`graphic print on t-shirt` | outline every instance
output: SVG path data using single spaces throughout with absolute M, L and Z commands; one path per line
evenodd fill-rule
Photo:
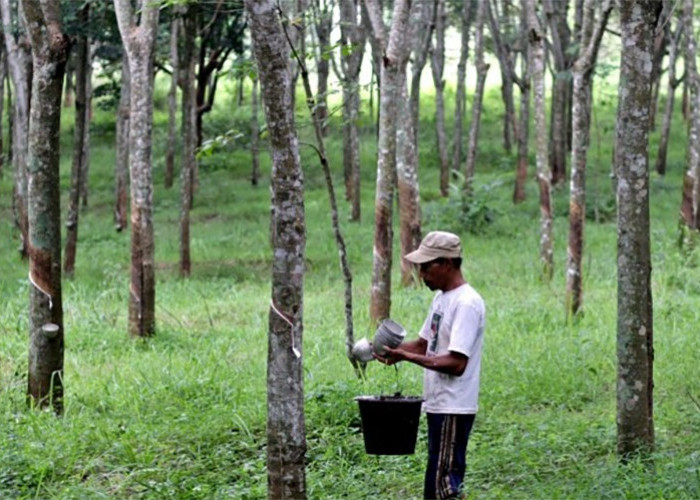
M 431 323 L 430 328 L 431 335 L 428 352 L 434 353 L 437 349 L 438 333 L 440 326 L 442 318 L 442 314 L 438 312 L 434 312 L 431 319 Z

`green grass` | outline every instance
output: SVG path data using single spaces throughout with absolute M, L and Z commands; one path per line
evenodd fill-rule
M 265 390 L 268 310 L 270 279 L 268 157 L 262 154 L 263 182 L 257 189 L 249 186 L 249 156 L 241 145 L 228 147 L 203 160 L 192 220 L 192 277 L 184 280 L 177 275 L 179 188 L 163 189 L 164 131 L 156 128 L 154 163 L 157 279 L 157 336 L 145 342 L 131 340 L 126 333 L 129 253 L 129 233 L 115 233 L 112 222 L 113 114 L 97 111 L 94 121 L 90 208 L 81 214 L 75 279 L 64 282 L 66 410 L 62 418 L 25 409 L 28 283 L 26 263 L 18 260 L 11 211 L 11 180 L 0 181 L 0 419 L 4 437 L 0 444 L 0 498 L 265 498 Z M 464 274 L 486 299 L 488 314 L 480 410 L 469 446 L 467 488 L 472 498 L 697 498 L 700 494 L 700 399 L 699 336 L 700 261 L 697 249 L 682 253 L 675 247 L 684 151 L 684 128 L 677 116 L 667 178 L 651 177 L 655 359 L 655 422 L 657 445 L 652 464 L 636 461 L 622 467 L 615 457 L 616 228 L 613 221 L 586 224 L 584 316 L 571 324 L 564 318 L 564 300 L 568 196 L 565 188 L 555 193 L 555 276 L 550 284 L 539 279 L 537 192 L 530 178 L 526 202 L 514 208 L 510 203 L 514 162 L 501 148 L 499 92 L 493 88 L 487 95 L 476 183 L 480 201 L 497 216 L 476 234 L 460 227 L 465 249 Z M 343 289 L 322 173 L 312 150 L 301 149 L 306 182 L 307 260 L 304 305 L 304 360 L 308 454 L 307 483 L 310 498 L 419 498 L 426 450 L 423 422 L 415 456 L 377 457 L 365 455 L 354 395 L 392 392 L 421 393 L 422 372 L 416 366 L 402 365 L 398 371 L 371 363 L 364 382 L 357 379 L 344 356 Z M 328 143 L 353 276 L 356 336 L 372 335 L 368 315 L 373 229 L 374 133 L 367 127 L 362 138 L 363 169 L 362 222 L 348 224 L 349 207 L 342 201 L 341 136 L 333 131 Z M 608 176 L 615 118 L 615 89 L 600 88 L 590 151 L 589 204 L 606 202 L 612 195 Z M 431 98 L 424 97 L 420 149 L 424 231 L 456 223 L 439 197 Z M 415 333 L 420 326 L 431 295 L 425 288 L 394 288 L 391 315 Z M 61 189 L 67 194 L 73 110 L 65 111 Z M 210 134 L 220 133 L 230 114 L 221 108 L 208 120 Z M 242 107 L 229 120 L 242 128 L 249 118 Z

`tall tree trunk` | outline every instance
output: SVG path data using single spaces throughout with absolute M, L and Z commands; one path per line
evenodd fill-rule
M 131 80 L 127 52 L 123 52 L 121 69 L 122 73 L 120 95 L 116 120 L 116 150 L 115 173 L 115 204 L 114 219 L 116 231 L 120 232 L 127 227 L 127 215 L 129 159 L 129 150 L 131 86 Z
M 29 190 L 29 277 L 32 285 L 30 289 L 29 318 L 30 333 L 28 373 L 28 398 L 31 404 L 41 407 L 52 406 L 56 414 L 63 410 L 63 374 L 64 340 L 61 283 L 61 248 L 59 176 L 60 118 L 63 81 L 70 40 L 62 33 L 59 1 L 22 0 L 21 5 L 30 41 L 35 71 L 32 86 L 33 103 L 31 109 L 28 142 Z
M 528 20 L 526 9 L 521 9 L 520 17 L 521 29 L 521 35 L 520 39 L 521 49 L 521 73 L 520 78 L 516 80 L 520 91 L 520 122 L 517 128 L 518 136 L 518 152 L 516 178 L 514 187 L 513 200 L 514 204 L 524 201 L 526 197 L 525 187 L 527 178 L 529 146 L 530 102 L 530 98 L 531 80 L 529 66 Z
M 4 133 L 2 119 L 4 115 L 5 95 L 5 81 L 7 77 L 7 73 L 6 52 L 4 43 L 0 43 L 0 178 L 1 180 L 4 174 L 5 157 L 4 150 L 5 152 Z
M 515 116 L 515 108 L 513 94 L 513 75 L 514 71 L 512 57 L 510 53 L 510 43 L 506 43 L 502 38 L 502 33 L 506 36 L 510 36 L 510 32 L 503 32 L 494 0 L 486 0 L 485 4 L 489 24 L 496 55 L 499 62 L 501 77 L 501 93 L 505 108 L 503 132 L 504 149 L 510 154 L 513 138 L 517 139 L 517 128 Z M 503 15 L 508 17 L 508 11 L 504 10 Z M 509 19 L 506 19 L 506 26 L 510 25 Z
M 487 4 L 486 0 L 478 3 L 476 19 L 475 50 L 475 63 L 477 71 L 477 85 L 472 106 L 472 119 L 470 125 L 467 153 L 467 159 L 465 165 L 465 190 L 470 191 L 472 186 L 476 163 L 477 145 L 479 132 L 485 81 L 490 65 L 484 62 L 484 39 L 483 35 Z
M 697 43 L 693 26 L 693 16 L 694 0 L 684 0 L 683 18 L 685 39 L 685 56 L 686 80 L 688 87 L 690 114 L 688 120 L 688 134 L 686 160 L 687 166 L 683 184 L 680 212 L 680 224 L 681 236 L 679 241 L 683 244 L 688 236 L 700 228 L 700 196 L 698 191 L 700 187 L 700 78 L 698 72 L 696 60 L 697 56 Z
M 180 238 L 180 275 L 184 277 L 189 276 L 191 271 L 190 240 L 190 215 L 193 174 L 196 161 L 196 99 L 194 82 L 195 76 L 195 42 L 197 21 L 195 6 L 189 6 L 183 20 L 183 30 L 184 38 L 182 56 L 180 63 L 182 71 L 182 117 L 183 151 L 181 174 Z
M 435 119 L 438 155 L 440 170 L 440 191 L 442 196 L 447 196 L 449 187 L 449 166 L 447 154 L 447 144 L 445 126 L 445 118 L 444 95 L 445 82 L 443 78 L 445 59 L 445 37 L 446 23 L 445 0 L 436 0 L 436 7 L 434 20 L 435 26 L 435 42 L 431 54 L 431 63 L 432 73 L 435 89 L 435 106 L 436 114 Z
M 534 0 L 526 0 L 526 6 L 528 13 L 530 49 L 531 60 L 530 65 L 533 82 L 534 104 L 536 139 L 536 153 L 537 175 L 540 198 L 540 255 L 543 271 L 543 278 L 547 281 L 551 280 L 553 272 L 553 251 L 552 218 L 550 172 L 547 161 L 547 135 L 545 111 L 545 87 L 544 80 L 545 58 L 545 34 L 537 18 Z
M 395 0 L 390 32 L 387 38 L 377 0 L 364 0 L 372 23 L 373 33 L 383 51 L 381 71 L 380 123 L 379 127 L 377 181 L 375 204 L 375 226 L 372 281 L 370 304 L 370 318 L 372 322 L 378 322 L 389 317 L 391 301 L 391 274 L 393 233 L 392 226 L 392 207 L 396 177 L 397 101 L 402 84 L 401 77 L 403 73 L 401 66 L 406 64 L 407 51 L 405 38 L 410 10 L 410 0 Z
M 259 183 L 260 178 L 259 155 L 259 145 L 260 131 L 258 113 L 258 80 L 257 76 L 253 76 L 251 80 L 252 89 L 251 92 L 251 162 L 252 166 L 251 179 L 251 184 L 256 187 Z
M 128 56 L 131 88 L 129 139 L 129 157 L 131 198 L 131 270 L 129 312 L 129 331 L 132 336 L 146 337 L 155 334 L 155 288 L 152 163 L 153 73 L 153 60 L 159 12 L 157 5 L 144 1 L 141 7 L 139 24 L 135 24 L 130 0 L 114 0 L 119 29 Z
M 269 318 L 267 394 L 267 453 L 268 499 L 306 498 L 305 463 L 306 448 L 303 385 L 303 367 L 301 355 L 303 326 L 303 289 L 305 242 L 305 219 L 303 201 L 303 179 L 298 150 L 298 142 L 295 130 L 290 85 L 289 50 L 276 13 L 276 3 L 271 0 L 246 0 L 245 4 L 250 20 L 253 49 L 258 65 L 273 161 L 271 179 L 273 222 L 273 251 L 272 298 Z
M 179 9 L 176 9 L 170 24 L 170 53 L 172 72 L 168 97 L 168 135 L 166 151 L 166 155 L 164 179 L 164 186 L 168 188 L 172 187 L 174 175 L 175 160 L 177 145 L 177 91 L 180 72 L 180 67 L 178 49 L 178 41 L 180 37 L 180 28 L 181 21 Z
M 417 0 L 413 5 L 411 12 L 410 28 L 411 32 L 410 37 L 412 41 L 412 53 L 413 51 L 411 70 L 410 101 L 410 115 L 414 136 L 415 147 L 418 148 L 418 130 L 420 123 L 420 110 L 421 76 L 429 54 L 434 28 L 433 15 L 435 10 L 432 4 L 435 3 L 428 0 Z
M 69 201 L 66 225 L 66 243 L 65 250 L 64 271 L 67 277 L 72 277 L 74 273 L 77 245 L 81 177 L 84 170 L 84 149 L 85 131 L 88 115 L 86 111 L 87 91 L 87 80 L 86 75 L 89 63 L 89 47 L 87 34 L 83 33 L 77 37 L 75 64 L 75 119 L 73 152 Z M 82 26 L 87 26 L 89 19 L 89 3 L 87 3 L 78 11 L 77 20 Z
M 13 210 L 16 226 L 19 230 L 21 239 L 20 250 L 20 255 L 24 258 L 28 257 L 28 210 L 27 201 L 28 177 L 27 150 L 28 144 L 30 105 L 33 68 L 29 42 L 24 35 L 20 35 L 16 40 L 11 30 L 3 30 L 9 71 L 15 92 L 12 134 L 12 161 L 14 173 L 13 200 Z M 2 9 L 2 21 L 4 26 L 12 26 L 13 15 L 10 0 L 0 0 L 0 9 Z
M 463 140 L 463 122 L 466 111 L 466 68 L 469 49 L 470 9 L 471 1 L 463 0 L 460 13 L 461 21 L 461 35 L 460 54 L 457 69 L 457 82 L 455 100 L 455 108 L 453 134 L 453 147 L 451 165 L 451 169 L 456 172 L 461 168 Z
M 651 97 L 651 68 L 649 63 L 652 55 L 654 34 L 659 14 L 660 4 L 653 0 L 619 0 L 622 47 L 615 165 L 618 175 L 617 199 L 618 203 L 618 307 L 617 340 L 618 367 L 617 376 L 617 420 L 618 452 L 623 459 L 639 452 L 652 451 L 654 446 L 653 401 L 653 329 L 649 216 L 649 176 L 648 155 L 649 125 L 648 116 Z
M 668 87 L 662 126 L 660 134 L 659 143 L 655 168 L 657 173 L 662 176 L 666 173 L 668 143 L 669 141 L 676 89 L 681 82 L 676 76 L 676 65 L 679 48 L 680 38 L 682 31 L 682 23 L 679 22 L 673 35 L 671 36 L 669 48 L 668 75 Z
M 316 60 L 317 64 L 317 89 L 316 98 L 318 110 L 317 115 L 322 125 L 322 132 L 325 137 L 328 132 L 328 80 L 330 72 L 330 64 L 327 52 L 331 50 L 331 34 L 333 26 L 333 3 L 328 1 L 314 0 L 315 12 L 315 18 L 314 22 L 318 39 L 318 56 Z
M 583 299 L 582 262 L 584 238 L 587 153 L 590 139 L 590 118 L 592 103 L 592 75 L 600 43 L 612 6 L 612 0 L 606 0 L 601 7 L 601 11 L 596 21 L 594 0 L 586 0 L 584 6 L 584 15 L 579 56 L 573 66 L 573 104 L 572 108 L 573 138 L 571 173 L 569 228 L 566 292 L 566 316 L 577 315 L 582 307 Z
M 84 73 L 85 81 L 85 103 L 84 108 L 85 118 L 84 116 L 85 125 L 83 128 L 81 171 L 80 180 L 80 193 L 81 207 L 84 211 L 88 207 L 89 189 L 90 153 L 90 123 L 92 119 L 92 99 L 93 95 L 92 80 L 92 63 L 94 51 L 94 47 L 88 42 L 86 68 Z
M 552 177 L 551 181 L 556 187 L 566 181 L 566 160 L 568 148 L 568 121 L 570 101 L 571 82 L 567 75 L 570 70 L 573 59 L 570 47 L 571 37 L 569 28 L 567 23 L 569 0 L 545 0 L 543 4 L 550 28 L 552 49 L 554 65 L 554 75 L 552 93 L 550 130 L 551 134 L 550 167 Z

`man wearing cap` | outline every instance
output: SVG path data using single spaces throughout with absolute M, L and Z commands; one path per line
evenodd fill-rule
M 428 463 L 425 476 L 424 498 L 454 498 L 460 496 L 466 465 L 466 447 L 477 409 L 482 346 L 485 323 L 485 306 L 482 298 L 463 278 L 461 270 L 461 244 L 458 236 L 450 232 L 435 231 L 427 234 L 417 250 L 404 256 L 406 260 L 419 266 L 419 275 L 428 288 L 437 291 L 417 340 L 404 342 L 396 348 L 386 348 L 387 356 L 378 360 L 390 365 L 400 361 L 409 361 L 425 368 L 424 379 L 424 408 L 428 423 Z

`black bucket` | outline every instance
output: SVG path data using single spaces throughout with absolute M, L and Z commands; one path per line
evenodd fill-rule
M 355 398 L 359 405 L 366 453 L 377 455 L 405 455 L 414 453 L 422 403 L 422 399 L 418 397 L 402 396 L 360 396 Z

